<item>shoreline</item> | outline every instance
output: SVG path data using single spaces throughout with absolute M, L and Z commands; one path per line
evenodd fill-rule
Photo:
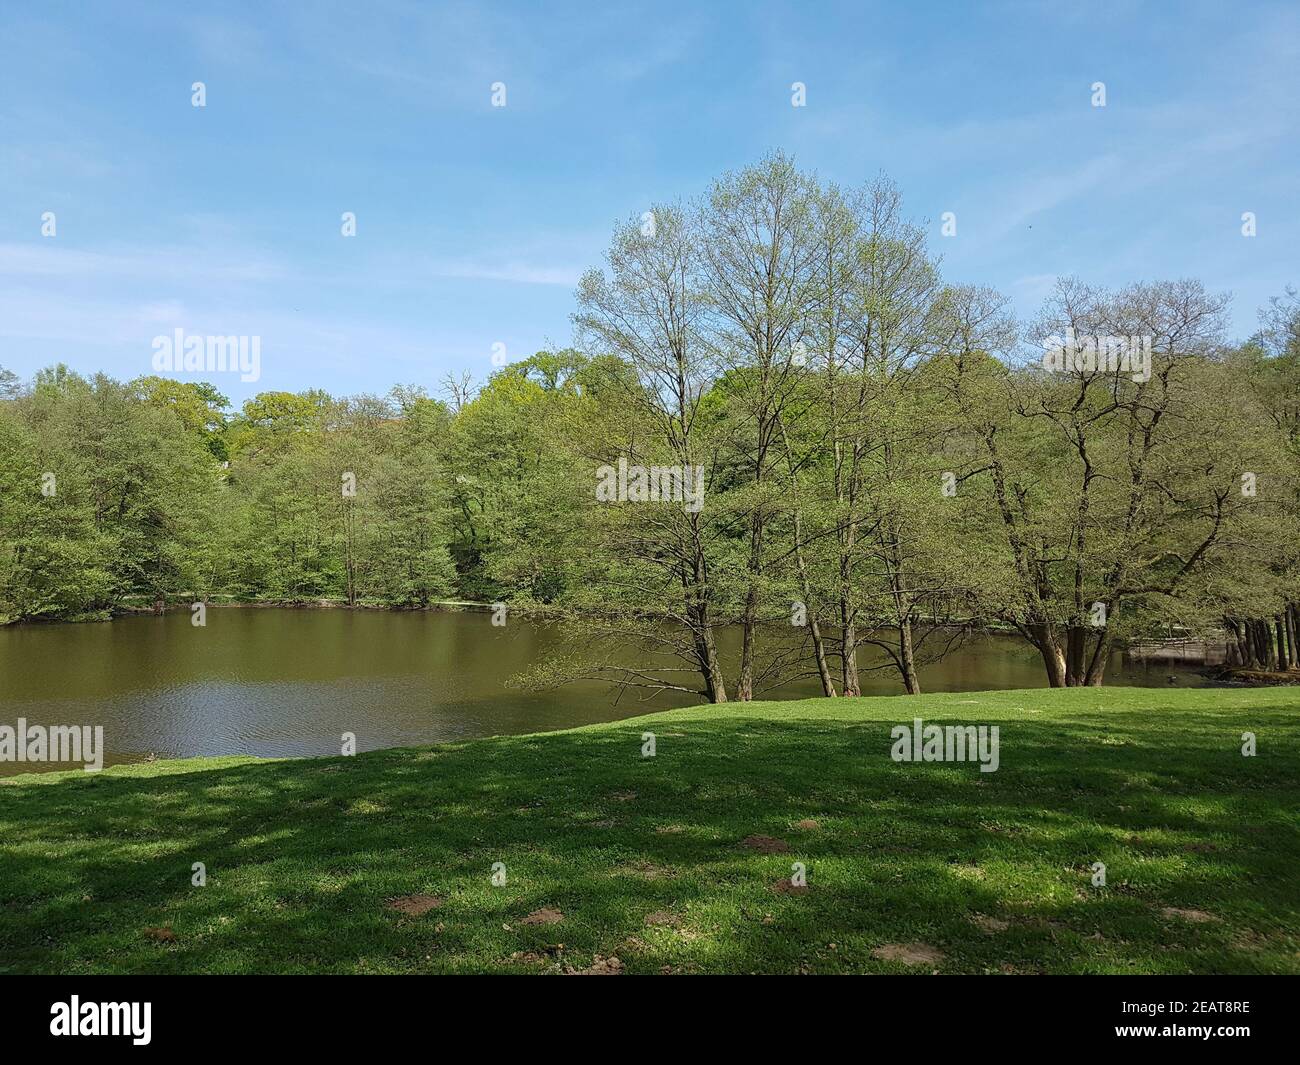
M 90 774 L 80 767 L 36 771 L 0 776 L 0 786 L 90 779 L 110 774 L 117 776 L 163 776 L 199 769 L 248 764 L 270 765 L 277 764 L 302 765 L 315 761 L 332 761 L 387 754 L 415 755 L 440 749 L 457 750 L 473 745 L 532 739 L 610 729 L 630 729 L 635 733 L 637 724 L 655 719 L 661 724 L 671 724 L 673 715 L 691 717 L 709 709 L 732 708 L 743 705 L 764 716 L 773 708 L 809 707 L 814 716 L 820 711 L 835 716 L 859 703 L 866 712 L 897 700 L 913 700 L 932 714 L 937 707 L 946 711 L 940 720 L 963 720 L 982 715 L 972 708 L 987 703 L 991 708 L 1048 697 L 1068 697 L 1065 693 L 1105 693 L 1112 698 L 1122 700 L 1130 693 L 1141 696 L 1157 693 L 1162 701 L 1195 703 L 1205 692 L 1225 690 L 1265 692 L 1280 685 L 1239 686 L 1234 689 L 1187 688 L 1175 689 L 1117 685 L 1100 688 L 1016 688 L 934 692 L 912 697 L 903 692 L 829 698 L 814 695 L 803 699 L 763 699 L 744 704 L 696 704 L 655 710 L 625 718 L 530 732 L 501 732 L 461 739 L 373 748 L 350 755 L 326 754 L 267 756 L 239 753 L 166 757 L 145 757 L 137 760 L 116 762 Z M 909 720 L 915 715 L 909 709 L 904 716 Z
M 350 604 L 345 600 L 328 598 L 297 600 L 243 600 L 225 597 L 168 601 L 160 609 L 153 605 L 136 606 L 124 601 L 102 611 L 71 617 L 28 618 L 0 622 L 0 628 L 31 626 L 91 624 L 109 622 L 119 617 L 157 616 L 188 611 L 196 603 L 203 603 L 208 609 L 259 609 L 326 610 L 330 609 L 406 613 L 477 611 L 485 612 L 493 609 L 494 603 L 463 600 L 436 600 L 424 606 L 395 606 L 375 601 L 367 601 Z M 510 603 L 511 609 L 521 613 L 527 611 L 528 607 Z
M 396 606 L 376 601 L 358 601 L 350 604 L 347 600 L 327 597 L 298 600 L 291 599 L 271 600 L 243 600 L 230 597 L 217 597 L 207 600 L 193 599 L 164 604 L 160 610 L 153 605 L 136 607 L 128 604 L 121 604 L 109 611 L 110 617 L 119 616 L 153 615 L 188 611 L 194 603 L 202 602 L 207 608 L 234 609 L 333 609 L 382 611 L 396 613 L 412 613 L 465 610 L 491 611 L 494 603 L 463 600 L 436 600 L 422 606 Z
M 816 971 L 872 974 L 906 970 L 881 944 L 923 944 L 930 970 L 977 975 L 1004 965 L 1031 972 L 1296 973 L 1293 874 L 1300 846 L 1288 816 L 1297 801 L 1297 690 L 1206 692 L 1111 688 L 890 696 L 688 707 L 581 728 L 305 759 L 204 758 L 20 777 L 0 788 L 0 877 L 14 886 L 0 919 L 6 966 L 12 973 L 273 973 L 579 972 L 612 956 L 627 974 Z M 984 775 L 970 762 L 893 760 L 893 729 L 915 720 L 1001 727 L 1001 767 Z M 1134 886 L 1110 899 L 1089 886 L 1094 859 Z M 1260 757 L 1242 757 L 1240 735 L 1258 731 Z M 808 953 L 808 927 L 837 948 Z M 655 757 L 642 754 L 646 728 L 658 735 Z M 795 862 L 804 864 L 806 884 L 794 884 Z M 1189 802 L 1213 815 L 1189 817 Z
M 245 600 L 228 597 L 216 597 L 211 599 L 178 599 L 164 603 L 161 607 L 123 602 L 105 611 L 81 617 L 34 619 L 0 622 L 0 629 L 23 626 L 68 625 L 110 622 L 120 617 L 161 616 L 167 614 L 183 613 L 199 602 L 212 609 L 341 610 L 394 613 L 491 612 L 497 604 L 492 602 L 464 600 L 436 600 L 422 606 L 396 606 L 376 601 L 349 602 L 337 598 Z M 1116 649 L 1136 662 L 1150 663 L 1158 661 L 1170 667 L 1179 667 L 1203 677 L 1214 687 L 1259 688 L 1300 685 L 1300 670 L 1281 672 L 1227 666 L 1223 663 L 1153 655 L 1151 638 L 1140 638 Z M 1015 627 L 984 623 L 976 628 L 981 635 L 1016 637 Z M 547 615 L 547 609 L 536 610 L 535 605 L 505 601 L 511 611 L 524 617 Z M 1182 641 L 1170 640 L 1173 647 Z

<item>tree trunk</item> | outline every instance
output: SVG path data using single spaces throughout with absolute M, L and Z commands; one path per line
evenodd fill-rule
M 899 625 L 900 657 L 904 687 L 907 695 L 919 695 L 921 691 L 914 658 L 912 633 L 910 617 L 904 617 Z
M 842 687 L 845 696 L 859 696 L 861 692 L 856 657 L 856 624 L 848 603 L 841 600 L 841 641 Z
M 692 600 L 688 605 L 687 612 L 692 625 L 696 656 L 705 685 L 705 692 L 711 703 L 727 703 L 725 679 L 718 660 L 715 637 L 709 609 L 707 565 L 699 532 L 698 517 L 691 517 L 692 552 L 691 569 L 683 572 L 683 583 L 689 580 L 688 597 Z
M 755 651 L 755 605 L 756 591 L 752 587 L 747 596 L 742 624 L 742 643 L 740 672 L 738 680 L 736 698 L 741 701 L 752 701 Z
M 1223 622 L 1225 633 L 1225 666 L 1231 668 L 1240 665 L 1239 636 L 1237 625 L 1234 619 L 1224 617 Z
M 807 575 L 801 547 L 797 551 L 801 590 L 807 615 L 807 621 L 812 639 L 814 655 L 824 696 L 837 697 L 833 679 L 827 659 L 824 640 L 819 623 L 813 613 L 812 608 L 808 605 L 811 599 L 811 588 Z M 797 537 L 799 524 L 796 518 L 796 535 Z
M 852 555 L 856 538 L 856 522 L 850 521 L 840 538 L 839 576 L 840 580 L 839 597 L 841 640 L 841 658 L 842 690 L 845 696 L 859 696 L 861 691 L 856 656 L 856 622 L 851 593 Z
M 749 584 L 742 619 L 742 642 L 740 672 L 737 687 L 737 699 L 750 702 L 753 698 L 753 682 L 755 670 L 757 613 L 758 609 L 758 583 L 761 575 L 764 520 L 761 501 L 757 506 L 751 519 L 751 539 L 749 565 Z
M 1027 629 L 1031 643 L 1041 652 L 1051 688 L 1066 687 L 1066 667 L 1065 656 L 1050 626 L 1046 624 L 1037 624 Z
M 694 629 L 693 637 L 697 662 L 705 687 L 705 694 L 711 703 L 727 703 L 725 682 L 717 657 L 715 639 L 709 622 L 706 608 L 696 606 L 691 609 L 692 624 Z
M 1112 644 L 1112 631 L 1108 625 L 1098 634 L 1097 641 L 1093 651 L 1083 683 L 1086 686 L 1103 686 L 1105 673 Z
M 1258 668 L 1266 671 L 1270 669 L 1272 656 L 1271 637 L 1267 623 L 1260 619 L 1255 619 L 1252 624 L 1254 628 L 1256 649 L 1256 660 Z
M 1079 622 L 1072 622 L 1067 629 L 1066 670 L 1065 683 L 1070 687 L 1083 685 L 1085 676 L 1085 658 L 1088 630 Z
M 1300 624 L 1297 617 L 1297 607 L 1293 604 L 1289 604 L 1285 610 L 1291 654 L 1291 669 L 1300 669 Z
M 706 681 L 710 698 L 713 703 L 719 704 L 728 702 L 724 677 L 718 659 L 716 651 L 716 644 L 711 629 L 706 629 L 703 639 L 705 649 Z
M 798 496 L 798 480 L 793 454 L 783 421 L 778 420 L 790 472 L 791 485 L 794 489 L 793 528 L 797 568 L 806 617 L 812 639 L 814 655 L 824 696 L 837 697 L 826 656 L 825 645 L 819 624 L 812 608 L 811 584 L 808 575 L 802 540 L 802 509 Z

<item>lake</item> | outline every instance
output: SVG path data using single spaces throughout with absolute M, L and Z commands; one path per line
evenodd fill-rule
M 0 725 L 15 726 L 21 716 L 31 725 L 103 725 L 107 764 L 162 758 L 244 754 L 268 757 L 337 755 L 342 733 L 355 733 L 357 750 L 461 740 L 492 735 L 541 731 L 609 721 L 700 701 L 684 693 L 664 693 L 644 702 L 636 691 L 616 700 L 605 685 L 588 682 L 551 691 L 521 691 L 505 684 L 559 642 L 557 632 L 547 625 L 512 619 L 506 627 L 492 627 L 490 613 L 209 608 L 206 627 L 191 626 L 189 612 L 124 617 L 105 623 L 12 626 L 0 629 Z M 920 673 L 924 691 L 968 691 L 1045 686 L 1039 656 L 1022 641 L 1004 636 L 979 636 Z M 1107 674 L 1108 683 L 1166 687 L 1171 672 L 1182 686 L 1204 683 L 1189 667 L 1134 663 L 1117 653 Z M 864 673 L 864 694 L 897 694 L 902 690 L 894 674 Z M 814 678 L 764 693 L 767 698 L 815 697 L 821 692 Z M 0 776 L 69 766 L 0 762 Z M 732 669 L 731 640 L 722 640 Z

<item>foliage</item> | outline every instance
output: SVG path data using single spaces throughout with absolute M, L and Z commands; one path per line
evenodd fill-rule
M 1235 346 L 1223 334 L 1228 299 L 1191 280 L 1147 282 L 1109 291 L 1061 278 L 1033 322 L 1015 322 L 998 292 L 944 281 L 923 229 L 904 216 L 900 191 L 884 177 L 852 190 L 822 183 L 778 152 L 718 180 L 697 202 L 662 204 L 617 226 L 603 265 L 582 276 L 574 319 L 578 348 L 543 352 L 497 371 L 478 389 L 465 376 L 447 382 L 449 405 L 409 385 L 382 397 L 264 391 L 234 410 L 212 384 L 147 376 L 125 384 L 52 366 L 27 384 L 0 372 L 0 621 L 100 616 L 115 609 L 209 596 L 422 608 L 448 597 L 531 606 L 575 624 L 590 654 L 544 665 L 538 674 L 698 692 L 712 702 L 751 698 L 776 678 L 816 674 L 826 696 L 860 692 L 858 650 L 876 648 L 909 694 L 920 692 L 917 664 L 940 657 L 974 625 L 1013 626 L 1040 653 L 1051 685 L 1101 684 L 1112 652 L 1129 639 L 1179 632 L 1231 640 L 1241 664 L 1285 670 L 1300 661 L 1300 299 L 1292 289 L 1264 309 L 1258 334 Z M 679 486 L 702 477 L 702 500 L 612 501 L 598 497 L 601 472 L 627 466 L 679 472 Z M 1045 367 L 1042 353 L 1063 335 L 1145 341 L 1150 366 Z M 717 631 L 735 625 L 742 636 L 735 662 L 719 655 Z M 601 655 L 633 636 L 643 652 L 636 662 Z

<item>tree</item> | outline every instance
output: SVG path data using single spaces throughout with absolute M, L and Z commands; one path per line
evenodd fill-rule
M 618 662 L 603 664 L 602 671 L 625 684 L 691 690 L 677 673 L 697 673 L 702 694 L 712 702 L 726 702 L 728 692 L 717 650 L 718 600 L 716 573 L 720 532 L 711 495 L 716 486 L 718 443 L 704 400 L 714 374 L 713 356 L 702 332 L 706 303 L 701 272 L 700 235 L 692 216 L 679 205 L 656 205 L 650 232 L 636 219 L 617 228 L 607 256 L 607 272 L 589 270 L 581 280 L 575 326 L 593 354 L 612 353 L 620 363 L 605 363 L 600 395 L 614 416 L 588 456 L 592 506 L 599 467 L 622 459 L 630 464 L 663 463 L 704 475 L 707 501 L 698 510 L 671 504 L 639 504 L 592 512 L 603 560 L 616 562 L 590 585 L 615 632 L 631 631 L 664 665 L 648 670 Z
M 758 627 L 770 600 L 770 584 L 765 575 L 771 548 L 767 540 L 768 527 L 781 505 L 781 427 L 789 421 L 787 410 L 806 371 L 798 358 L 810 337 L 818 287 L 817 263 L 822 249 L 815 238 L 816 186 L 786 155 L 774 152 L 752 167 L 726 175 L 715 182 L 700 212 L 699 241 L 703 261 L 702 294 L 708 311 L 706 339 L 718 362 L 728 369 L 728 394 L 742 418 L 735 437 L 738 460 L 750 483 L 739 503 L 746 510 L 744 599 L 740 619 L 742 646 L 736 697 L 745 701 L 753 698 L 757 673 Z

